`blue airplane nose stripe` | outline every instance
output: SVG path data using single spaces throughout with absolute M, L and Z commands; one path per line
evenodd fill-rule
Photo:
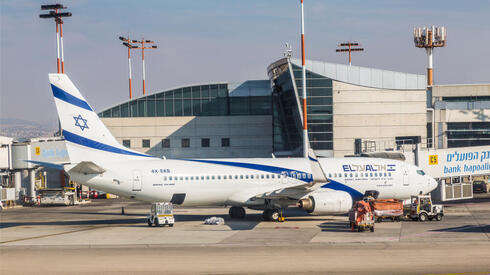
M 362 198 L 364 195 L 358 191 L 346 185 L 336 181 L 329 179 L 330 182 L 320 187 L 322 188 L 326 188 L 339 191 L 343 191 L 349 193 L 354 200 L 357 200 L 362 199 Z
M 312 180 L 311 174 L 304 172 L 296 170 L 285 168 L 273 166 L 265 165 L 251 163 L 231 162 L 225 161 L 203 160 L 183 159 L 181 160 L 199 162 L 205 163 L 222 165 L 238 167 L 245 168 L 262 171 L 270 173 L 279 174 L 286 172 L 288 177 L 292 177 L 293 173 L 298 174 L 302 174 L 306 173 L 309 177 L 306 179 L 297 179 L 306 182 L 311 182 Z
M 54 97 L 73 105 L 80 107 L 89 111 L 93 111 L 89 105 L 85 101 L 75 97 L 52 84 L 51 85 Z

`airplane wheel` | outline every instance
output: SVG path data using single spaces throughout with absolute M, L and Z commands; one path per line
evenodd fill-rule
M 169 224 L 169 227 L 173 227 L 175 225 L 173 224 Z
M 268 217 L 270 221 L 277 222 L 279 220 L 280 216 L 279 210 L 277 209 L 271 209 L 269 212 L 269 217 Z
M 245 217 L 246 213 L 244 208 L 242 207 L 238 207 L 234 206 L 229 209 L 229 214 L 232 219 L 243 219 Z

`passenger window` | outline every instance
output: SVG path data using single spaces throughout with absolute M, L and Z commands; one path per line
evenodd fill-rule
M 190 180 L 194 180 L 194 177 L 192 176 L 191 175 Z
M 384 174 L 385 178 L 387 175 L 386 171 Z
M 204 180 L 205 177 L 203 176 L 201 176 L 201 180 Z
M 238 179 L 238 175 L 234 175 L 236 176 L 233 178 Z
M 356 172 L 355 177 L 358 177 L 358 173 L 357 174 Z
M 370 173 L 370 177 L 373 177 L 373 173 Z
M 342 174 L 340 172 L 338 175 L 339 178 L 342 178 Z
M 226 174 L 225 176 L 224 174 L 223 179 L 226 180 L 227 178 Z
M 243 175 L 240 175 L 240 179 L 243 179 Z
M 228 175 L 230 176 L 228 177 L 230 180 L 233 179 L 232 175 Z
M 206 179 L 209 180 L 211 178 L 208 176 L 206 176 Z
M 188 179 L 188 177 L 185 177 L 186 182 Z
M 179 180 L 183 180 L 183 179 L 182 175 L 179 179 Z
M 267 173 L 266 178 L 269 179 L 269 175 Z
M 390 172 L 388 174 L 391 178 L 391 172 Z
M 220 174 L 219 176 L 218 174 L 217 179 L 220 180 L 221 178 Z
M 172 178 L 173 177 L 169 176 L 169 180 L 172 180 Z
M 213 174 L 212 179 L 213 180 L 215 180 L 215 176 Z
M 350 177 L 353 177 L 353 173 L 350 173 Z
M 164 175 L 163 180 L 166 181 L 167 179 L 166 175 L 165 177 Z

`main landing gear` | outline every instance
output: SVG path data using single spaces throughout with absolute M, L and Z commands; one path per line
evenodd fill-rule
M 229 214 L 232 220 L 233 219 L 241 219 L 245 218 L 246 213 L 244 208 L 242 207 L 241 207 L 234 206 L 229 209 Z
M 282 210 L 278 209 L 265 209 L 262 216 L 265 221 L 279 222 L 284 222 L 285 220 L 285 219 L 282 214 Z

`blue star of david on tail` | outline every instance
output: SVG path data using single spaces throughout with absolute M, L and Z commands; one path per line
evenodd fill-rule
M 84 119 L 79 113 L 78 117 L 73 117 L 75 120 L 75 126 L 81 127 L 80 128 L 83 132 L 84 130 L 85 129 L 89 129 L 88 125 L 87 124 L 87 119 Z

